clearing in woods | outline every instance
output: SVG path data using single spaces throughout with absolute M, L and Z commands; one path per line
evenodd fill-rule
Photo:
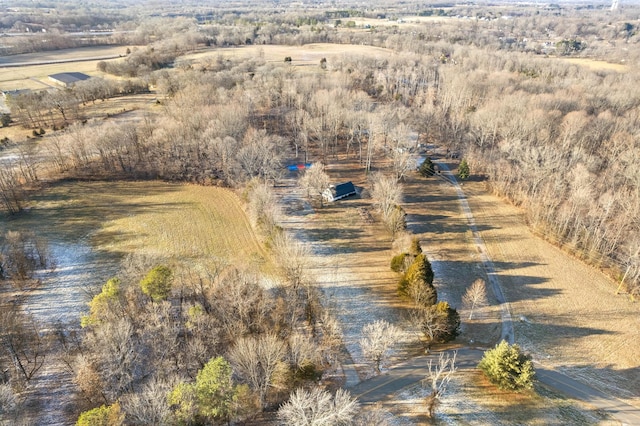
M 173 263 L 206 266 L 208 262 L 219 259 L 229 263 L 247 262 L 269 271 L 271 267 L 236 194 L 228 189 L 152 181 L 148 182 L 67 182 L 53 186 L 34 197 L 31 209 L 17 216 L 0 221 L 0 232 L 29 230 L 48 241 L 57 269 L 43 284 L 29 296 L 25 308 L 47 324 L 56 321 L 73 324 L 86 309 L 87 297 L 116 272 L 118 261 L 128 254 L 144 255 Z
M 386 319 L 402 327 L 404 332 L 393 363 L 418 352 L 415 333 L 403 319 L 408 304 L 397 297 L 396 288 L 398 276 L 390 271 L 389 262 L 394 252 L 389 234 L 380 224 L 363 221 L 359 208 L 372 209 L 372 200 L 366 195 L 366 175 L 357 162 L 341 160 L 330 164 L 327 169 L 332 182 L 353 181 L 359 189 L 365 189 L 364 195 L 344 199 L 322 207 L 311 208 L 301 195 L 293 196 L 296 191 L 294 176 L 278 188 L 287 212 L 282 224 L 299 239 L 310 243 L 314 254 L 314 274 L 325 297 L 325 304 L 339 319 L 344 329 L 345 343 L 361 379 L 369 378 L 371 370 L 362 357 L 358 343 L 363 324 L 380 319 Z M 427 179 L 411 174 L 405 183 L 405 205 L 409 230 L 419 237 L 432 263 L 439 297 L 460 309 L 462 293 L 477 278 L 486 278 L 453 186 L 435 178 Z M 513 424 L 541 425 L 559 421 L 578 424 L 614 424 L 588 406 L 543 388 L 538 389 L 539 395 L 498 392 L 473 370 L 464 370 L 457 376 L 442 408 L 442 420 L 459 424 Z M 460 310 L 464 328 L 459 343 L 491 347 L 500 335 L 500 310 L 493 301 L 491 306 L 477 311 L 472 322 L 466 321 L 467 312 Z M 424 392 L 420 388 L 403 391 L 384 403 L 384 407 L 395 414 L 399 425 L 426 422 L 423 403 Z M 522 214 L 498 198 L 487 194 L 478 182 L 476 191 L 470 191 L 469 197 L 473 209 L 483 197 L 487 197 L 492 213 L 478 213 L 477 226 L 483 235 L 490 230 L 504 228 L 502 216 L 516 214 L 517 220 L 522 221 Z M 521 260 L 502 260 L 496 256 L 494 263 L 501 279 L 510 275 L 525 276 L 533 261 Z M 537 348 L 557 344 L 568 356 L 579 336 L 567 336 L 568 346 L 553 336 L 539 335 L 540 343 L 525 346 L 539 360 Z M 520 228 L 507 230 L 523 233 L 522 244 L 506 248 L 526 251 L 530 243 L 526 226 L 523 221 Z M 525 286 L 519 296 L 512 291 L 507 294 L 514 302 L 530 297 Z M 524 345 L 529 335 L 517 328 L 516 340 Z M 597 273 L 586 266 L 577 262 L 582 273 Z M 493 255 L 496 242 L 488 238 L 487 242 Z M 513 241 L 520 241 L 521 235 L 512 235 Z M 516 302 L 513 312 L 520 314 L 519 306 Z M 565 255 L 555 253 L 560 263 Z M 561 277 L 556 277 L 559 286 L 564 283 Z M 545 312 L 540 312 L 535 318 L 544 317 Z

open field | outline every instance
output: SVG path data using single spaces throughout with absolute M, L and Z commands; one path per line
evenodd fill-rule
M 225 259 L 230 262 L 251 259 L 253 264 L 266 265 L 265 255 L 235 194 L 229 190 L 218 188 L 151 182 L 67 182 L 52 187 L 34 198 L 31 210 L 16 217 L 0 222 L 0 232 L 11 230 L 31 230 L 48 241 L 58 269 L 45 284 L 31 295 L 25 307 L 45 322 L 60 320 L 71 322 L 84 312 L 87 296 L 116 272 L 118 261 L 128 254 L 154 255 L 158 258 L 177 263 L 204 264 L 214 257 Z
M 360 379 L 370 377 L 371 371 L 362 358 L 358 343 L 362 325 L 380 319 L 386 319 L 403 328 L 403 338 L 393 364 L 417 351 L 415 335 L 403 318 L 403 312 L 408 307 L 396 294 L 397 276 L 389 270 L 388 263 L 393 252 L 389 235 L 379 223 L 365 224 L 357 213 L 357 207 L 371 207 L 371 200 L 365 197 L 348 198 L 322 207 L 311 208 L 299 195 L 292 197 L 292 182 L 279 187 L 287 214 L 282 224 L 299 239 L 310 243 L 314 253 L 314 275 L 326 299 L 324 303 L 339 319 L 344 329 L 345 344 Z M 407 210 L 409 229 L 419 236 L 433 266 L 440 298 L 459 308 L 461 296 L 468 285 L 476 278 L 485 276 L 453 188 L 450 184 L 434 179 L 427 180 L 411 175 L 406 183 L 404 205 Z M 554 393 L 543 387 L 537 388 L 538 394 L 517 394 L 499 391 L 487 383 L 479 371 L 463 370 L 454 380 L 438 416 L 438 424 L 519 424 L 532 425 L 567 424 L 612 425 L 616 423 L 584 404 Z M 492 300 L 493 305 L 477 311 L 473 322 L 466 321 L 466 312 L 462 309 L 463 332 L 459 342 L 473 346 L 493 346 L 500 334 L 500 314 Z M 423 424 L 426 420 L 423 402 L 425 391 L 419 388 L 404 390 L 384 403 L 383 407 L 396 415 L 393 425 Z M 341 161 L 327 168 L 333 182 L 352 180 L 358 188 L 367 185 L 364 171 L 354 162 Z M 351 380 L 348 362 L 345 367 L 346 381 Z M 514 265 L 512 270 L 526 269 L 526 265 Z M 489 227 L 477 223 L 482 233 Z M 496 262 L 496 266 L 506 269 L 508 265 Z M 498 208 L 504 204 L 497 198 Z
M 264 253 L 243 211 L 238 197 L 228 189 L 148 181 L 150 182 L 69 182 L 54 186 L 33 199 L 33 207 L 21 217 L 8 222 L 5 226 L 10 228 L 12 224 L 42 232 L 49 238 L 70 241 L 84 239 L 98 252 L 112 256 L 120 257 L 129 253 L 153 254 L 163 258 L 197 260 L 215 256 L 232 260 L 245 258 L 264 259 Z
M 41 286 L 24 297 L 23 309 L 33 315 L 45 329 L 52 329 L 57 322 L 73 329 L 78 328 L 80 316 L 88 310 L 86 303 L 105 281 L 116 274 L 120 259 L 127 254 L 153 255 L 172 264 L 180 264 L 195 268 L 217 257 L 230 262 L 250 260 L 252 264 L 268 268 L 261 245 L 254 234 L 237 196 L 229 190 L 220 188 L 152 182 L 65 182 L 51 187 L 34 197 L 31 208 L 22 214 L 13 218 L 1 217 L 0 232 L 11 230 L 29 230 L 46 239 L 57 267 L 54 272 L 46 276 Z M 35 417 L 32 424 L 69 424 L 64 411 L 74 411 L 72 396 L 75 390 L 70 373 L 54 353 L 34 383 L 32 400 L 40 404 L 29 409 Z
M 0 57 L 0 65 L 17 63 L 34 62 L 42 62 L 66 60 L 77 60 L 89 57 L 105 56 L 120 55 L 124 56 L 126 53 L 127 46 L 96 46 L 90 47 L 66 49 L 44 52 L 31 53 L 7 56 Z
M 338 58 L 345 55 L 354 55 L 382 57 L 396 54 L 392 50 L 378 47 L 357 45 L 346 45 L 327 43 L 313 43 L 300 46 L 270 45 L 255 45 L 230 48 L 215 48 L 208 50 L 182 56 L 180 60 L 191 60 L 195 61 L 202 60 L 206 58 L 214 58 L 220 55 L 223 57 L 233 57 L 248 58 L 263 57 L 268 62 L 284 62 L 284 57 L 291 56 L 293 65 L 317 65 L 322 58 Z
M 358 208 L 371 208 L 371 199 L 358 196 L 320 207 L 312 208 L 304 198 L 296 184 L 293 172 L 282 186 L 277 187 L 286 214 L 282 221 L 283 226 L 296 238 L 309 244 L 313 254 L 311 272 L 324 297 L 323 304 L 339 321 L 343 329 L 345 346 L 351 358 L 344 367 L 347 385 L 353 385 L 371 376 L 373 370 L 363 357 L 359 342 L 363 326 L 377 320 L 384 320 L 401 325 L 404 329 L 402 335 L 398 340 L 393 362 L 408 357 L 418 349 L 417 338 L 404 321 L 404 315 L 409 305 L 396 294 L 398 275 L 390 270 L 389 265 L 392 254 L 390 236 L 380 223 L 366 223 L 359 215 Z M 358 188 L 365 186 L 366 176 L 363 169 L 352 162 L 341 162 L 328 166 L 328 173 L 332 181 L 351 180 Z
M 600 60 L 595 60 L 587 58 L 576 58 L 564 57 L 560 60 L 572 64 L 586 67 L 592 70 L 614 71 L 619 72 L 625 72 L 629 70 L 629 66 L 624 64 L 617 63 L 613 63 Z
M 541 426 L 554 425 L 585 425 L 614 426 L 620 423 L 584 404 L 555 393 L 542 386 L 536 386 L 536 392 L 516 393 L 498 390 L 477 370 L 461 369 L 453 376 L 437 413 L 435 425 L 513 425 Z M 403 390 L 382 405 L 402 420 L 401 425 L 428 424 L 424 399 L 428 394 L 428 390 L 419 385 Z
M 414 25 L 420 24 L 440 22 L 451 21 L 458 19 L 458 18 L 443 16 L 403 16 L 400 20 L 392 19 L 379 19 L 359 17 L 345 18 L 341 19 L 343 23 L 350 21 L 354 21 L 356 25 L 361 27 L 366 25 L 371 27 L 382 26 Z
M 616 284 L 604 275 L 532 234 L 527 227 L 521 211 L 485 191 L 483 182 L 467 182 L 464 188 L 491 257 L 494 261 L 500 281 L 510 304 L 513 317 L 521 320 L 515 322 L 516 340 L 540 362 L 561 369 L 636 405 L 640 405 L 640 355 L 637 351 L 637 343 L 640 339 L 640 306 L 629 301 L 625 296 L 615 295 Z
M 616 284 L 600 272 L 532 234 L 526 225 L 522 211 L 486 191 L 484 182 L 471 180 L 463 184 L 465 193 L 507 299 L 515 322 L 515 340 L 539 362 L 566 372 L 636 406 L 640 404 L 640 360 L 636 345 L 640 338 L 640 307 L 621 295 L 615 295 Z M 469 232 L 459 210 L 453 186 L 433 178 L 416 182 L 410 179 L 405 190 L 409 226 L 420 237 L 433 265 L 437 280 L 444 280 L 453 305 L 457 307 L 464 289 L 476 278 L 484 274 L 469 243 Z M 483 320 L 464 325 L 463 313 L 463 339 L 486 345 L 499 335 L 499 315 L 491 308 L 480 315 Z
M 17 67 L 0 67 L 0 90 L 4 91 L 26 89 L 37 90 L 46 89 L 50 87 L 59 87 L 48 80 L 48 75 L 65 72 L 81 72 L 93 76 L 99 76 L 105 78 L 115 78 L 97 70 L 97 64 L 102 59 L 84 60 L 84 58 L 95 58 L 119 55 L 125 56 L 126 46 L 99 46 L 90 48 L 67 49 L 51 52 L 46 52 L 0 57 L 0 65 L 19 63 L 24 65 Z M 42 64 L 50 61 L 68 61 L 70 62 Z M 34 65 L 23 64 L 33 61 Z

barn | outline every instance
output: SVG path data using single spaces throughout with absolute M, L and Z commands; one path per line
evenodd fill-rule
M 77 72 L 69 72 L 65 73 L 59 73 L 48 76 L 50 80 L 56 83 L 65 87 L 69 87 L 73 86 L 77 82 L 86 80 L 90 78 L 90 76 L 83 73 Z
M 356 189 L 352 182 L 348 181 L 334 186 L 333 185 L 327 189 L 323 193 L 323 198 L 329 202 L 337 201 L 338 200 L 356 194 Z

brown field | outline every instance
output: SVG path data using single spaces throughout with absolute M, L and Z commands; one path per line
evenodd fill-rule
M 65 72 L 81 72 L 93 76 L 99 76 L 105 78 L 115 78 L 97 70 L 97 64 L 101 59 L 89 60 L 81 60 L 85 58 L 95 58 L 114 55 L 124 55 L 128 46 L 99 46 L 90 48 L 65 49 L 53 52 L 46 52 L 9 56 L 0 58 L 0 64 L 31 62 L 35 65 L 24 65 L 17 67 L 0 68 L 0 90 L 15 90 L 24 89 L 39 90 L 57 86 L 48 80 L 48 75 Z M 42 62 L 68 60 L 73 62 L 42 64 Z
M 395 54 L 392 50 L 378 47 L 357 45 L 346 45 L 326 43 L 314 43 L 301 46 L 267 45 L 262 46 L 258 45 L 246 46 L 231 48 L 216 48 L 187 55 L 181 57 L 181 59 L 198 61 L 207 58 L 213 58 L 219 55 L 225 56 L 245 58 L 253 58 L 263 56 L 267 62 L 283 62 L 286 56 L 291 56 L 293 65 L 299 65 L 318 64 L 322 58 L 338 58 L 345 55 L 380 56 L 387 56 Z
M 324 304 L 339 317 L 344 327 L 346 346 L 353 358 L 355 368 L 361 378 L 366 378 L 369 371 L 361 359 L 357 345 L 359 331 L 366 322 L 383 319 L 393 322 L 404 329 L 401 348 L 393 362 L 415 353 L 419 349 L 414 336 L 402 318 L 407 306 L 396 294 L 397 275 L 389 271 L 389 262 L 394 250 L 389 234 L 379 223 L 365 224 L 356 210 L 360 207 L 371 207 L 371 200 L 365 196 L 345 199 L 325 206 L 312 208 L 301 200 L 283 199 L 288 213 L 282 224 L 300 239 L 311 244 L 314 250 L 314 274 L 325 296 Z M 433 266 L 439 297 L 459 308 L 462 293 L 475 278 L 486 276 L 482 268 L 454 189 L 451 185 L 436 179 L 426 180 L 412 174 L 405 184 L 405 205 L 410 231 L 419 236 Z M 536 425 L 559 424 L 612 425 L 616 423 L 582 403 L 555 393 L 544 387 L 538 387 L 534 393 L 524 395 L 499 391 L 487 382 L 478 371 L 461 369 L 444 401 L 439 418 L 446 424 L 515 424 Z M 497 243 L 486 234 L 491 230 L 507 228 L 518 245 L 505 247 L 505 251 L 525 252 L 537 243 L 527 240 L 528 230 L 522 221 L 522 228 L 512 229 L 503 218 L 514 214 L 511 206 L 483 191 L 481 183 L 464 183 L 475 212 L 484 196 L 490 198 L 484 208 L 490 208 L 492 212 L 478 211 L 476 222 L 493 254 Z M 500 335 L 500 314 L 495 304 L 477 311 L 472 322 L 465 320 L 468 313 L 461 309 L 463 332 L 458 340 L 462 345 L 491 347 Z M 550 366 L 562 366 L 540 358 L 537 347 L 554 345 L 568 357 L 572 350 L 587 352 L 583 356 L 597 357 L 600 353 L 592 352 L 588 342 L 576 347 L 579 336 L 572 336 L 568 327 L 566 346 L 557 338 L 558 330 L 535 336 L 536 346 L 527 344 L 532 337 L 517 326 L 516 339 L 539 360 Z M 384 408 L 412 424 L 424 424 L 426 420 L 423 403 L 424 391 L 414 387 L 401 392 L 383 404 Z M 351 179 L 357 187 L 367 188 L 365 173 L 355 162 L 340 161 L 329 165 L 328 170 L 333 183 Z M 505 261 L 496 255 L 494 261 L 505 287 L 507 275 L 527 283 L 527 273 L 533 262 L 521 259 Z M 521 315 L 518 300 L 529 298 L 536 304 L 535 294 L 529 294 L 526 286 L 521 294 L 510 293 L 513 315 Z M 537 319 L 555 311 L 545 303 L 537 316 L 527 312 L 526 316 Z M 293 182 L 278 187 L 283 197 L 290 197 Z M 578 274 L 591 272 L 590 268 L 578 262 Z M 566 255 L 553 253 L 560 265 Z M 563 280 L 557 279 L 559 285 L 566 285 Z M 617 374 L 613 381 L 620 380 Z
M 585 264 L 531 233 L 527 225 L 522 211 L 486 191 L 484 181 L 464 182 L 464 190 L 508 301 L 514 321 L 516 341 L 540 363 L 566 372 L 632 404 L 640 405 L 640 355 L 637 350 L 637 343 L 640 339 L 640 305 L 631 302 L 623 295 L 615 295 L 616 283 L 599 271 Z M 458 207 L 454 187 L 436 179 L 410 181 L 406 185 L 406 204 L 410 228 L 422 238 L 424 248 L 432 261 L 436 275 L 443 285 L 440 291 L 448 293 L 454 306 L 459 306 L 464 289 L 476 278 L 485 274 L 479 265 L 477 252 L 469 240 L 469 231 Z M 463 340 L 485 345 L 495 340 L 499 334 L 499 313 L 491 308 L 481 313 L 482 320 L 463 325 Z
M 359 17 L 347 18 L 342 19 L 343 24 L 349 21 L 353 21 L 360 27 L 367 25 L 372 27 L 381 26 L 390 26 L 419 24 L 422 25 L 426 23 L 441 22 L 455 20 L 458 18 L 439 16 L 404 16 L 398 19 L 400 20 L 385 19 L 363 18 Z
M 436 414 L 435 425 L 519 425 L 536 426 L 559 425 L 583 425 L 614 426 L 620 423 L 578 401 L 568 399 L 541 386 L 536 386 L 535 392 L 514 393 L 500 390 L 487 381 L 480 371 L 464 369 L 458 371 L 451 380 Z M 431 424 L 427 416 L 426 408 L 423 402 L 429 391 L 418 385 L 404 390 L 382 405 L 400 418 L 405 419 L 412 424 Z
M 629 70 L 628 65 L 617 63 L 613 63 L 600 60 L 596 60 L 587 58 L 561 58 L 561 60 L 572 64 L 586 67 L 592 70 L 599 70 L 610 71 L 625 72 Z
M 10 229 L 30 229 L 52 241 L 62 241 L 66 243 L 85 241 L 97 252 L 108 258 L 119 258 L 130 253 L 152 255 L 160 258 L 194 262 L 203 262 L 212 257 L 223 258 L 230 262 L 249 259 L 258 264 L 265 264 L 265 254 L 242 208 L 239 198 L 230 190 L 214 187 L 174 184 L 151 181 L 147 182 L 69 182 L 56 185 L 34 197 L 31 208 L 22 215 L 0 222 L 0 233 Z
M 525 222 L 522 211 L 487 193 L 482 182 L 467 182 L 464 188 L 490 255 L 495 265 L 515 322 L 516 341 L 541 363 L 563 370 L 636 405 L 640 404 L 640 355 L 637 350 L 637 344 L 640 340 L 640 305 L 631 302 L 624 295 L 615 295 L 616 283 L 597 270 L 585 264 L 531 233 Z

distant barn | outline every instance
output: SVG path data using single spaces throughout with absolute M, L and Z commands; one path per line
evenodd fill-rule
M 65 87 L 69 87 L 73 86 L 77 82 L 86 80 L 92 77 L 83 73 L 77 72 L 69 72 L 65 73 L 59 73 L 47 76 L 51 80 L 57 84 L 61 85 Z
M 328 202 L 332 202 L 356 194 L 356 189 L 352 182 L 348 181 L 331 187 L 327 189 L 323 192 L 323 196 Z

